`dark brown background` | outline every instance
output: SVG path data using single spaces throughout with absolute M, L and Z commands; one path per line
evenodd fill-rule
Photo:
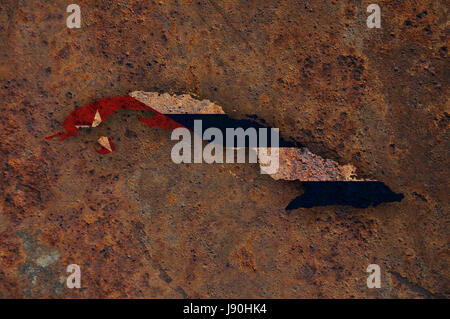
M 382 29 L 367 29 L 366 22 L 368 1 L 77 1 L 82 11 L 82 28 L 69 30 L 65 25 L 67 1 L 0 1 L 0 173 L 0 297 L 192 297 L 290 297 L 449 297 L 448 212 L 449 151 L 448 58 L 448 14 L 447 1 L 375 1 L 382 7 Z M 286 212 L 283 208 L 302 191 L 301 183 L 277 181 L 260 174 L 257 165 L 174 165 L 170 159 L 170 133 L 160 129 L 151 129 L 122 113 L 95 130 L 84 131 L 75 139 L 45 142 L 44 137 L 60 130 L 63 119 L 74 109 L 102 97 L 121 95 L 133 90 L 185 93 L 216 102 L 235 118 L 254 113 L 324 157 L 355 165 L 361 175 L 385 182 L 393 191 L 405 194 L 403 202 L 382 204 L 375 208 L 324 207 Z M 92 150 L 99 134 L 109 134 L 117 144 L 117 152 L 102 157 Z M 82 271 L 82 290 L 65 288 L 67 264 L 78 263 Z M 382 266 L 382 289 L 366 288 L 366 266 L 372 262 Z

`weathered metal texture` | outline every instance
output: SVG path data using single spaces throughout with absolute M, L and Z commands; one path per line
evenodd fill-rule
M 448 10 L 445 1 L 377 1 L 382 9 L 382 29 L 366 29 L 367 1 L 81 1 L 82 28 L 69 30 L 65 25 L 67 1 L 4 1 L 0 4 L 0 159 L 1 178 L 0 225 L 0 297 L 72 298 L 77 297 L 424 297 L 449 296 L 448 247 L 448 124 Z M 69 111 L 103 97 L 122 95 L 135 90 L 188 94 L 212 101 L 237 118 L 246 114 L 255 114 L 307 146 L 315 154 L 357 167 L 357 175 L 385 182 L 394 191 L 406 195 L 400 203 L 381 204 L 375 208 L 323 207 L 285 212 L 284 206 L 302 190 L 298 182 L 276 181 L 259 173 L 258 165 L 175 165 L 170 159 L 170 133 L 161 129 L 151 130 L 123 112 L 101 125 L 61 144 L 44 141 L 44 137 L 59 128 Z M 99 136 L 109 136 L 112 130 L 123 140 L 116 145 L 124 150 L 103 156 L 91 151 Z M 367 289 L 365 267 L 373 262 L 382 266 L 382 289 Z M 82 267 L 82 289 L 65 288 L 66 267 L 73 262 Z

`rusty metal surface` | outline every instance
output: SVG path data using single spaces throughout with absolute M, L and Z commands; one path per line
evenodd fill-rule
M 65 1 L 5 1 L 0 4 L 0 172 L 0 297 L 68 298 L 111 297 L 275 297 L 449 297 L 448 246 L 448 124 L 448 10 L 445 1 L 381 1 L 383 29 L 369 30 L 365 25 L 367 1 L 81 1 L 82 29 L 66 29 Z M 55 146 L 43 138 L 59 128 L 69 111 L 103 97 L 122 95 L 137 90 L 187 94 L 219 104 L 227 114 L 238 117 L 254 113 L 324 158 L 356 166 L 358 176 L 385 182 L 393 191 L 405 194 L 403 201 L 362 209 L 336 206 L 284 211 L 286 204 L 303 189 L 299 182 L 277 181 L 260 173 L 257 164 L 177 165 L 170 160 L 170 133 L 157 128 L 151 130 L 123 112 L 95 129 L 83 131 L 77 138 Z M 109 136 L 112 131 L 122 139 L 117 152 L 102 157 L 91 150 L 99 136 Z M 370 262 L 382 266 L 382 289 L 366 289 L 366 268 Z M 78 263 L 82 270 L 82 289 L 65 288 L 67 264 Z

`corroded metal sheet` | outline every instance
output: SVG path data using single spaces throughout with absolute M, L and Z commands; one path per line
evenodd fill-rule
M 226 298 L 408 298 L 448 297 L 448 160 L 450 115 L 448 100 L 448 11 L 445 1 L 378 1 L 382 9 L 381 29 L 368 29 L 366 23 L 368 2 L 362 1 L 83 1 L 81 29 L 66 28 L 66 1 L 4 1 L 0 4 L 0 228 L 0 297 L 5 298 Z M 299 141 L 308 149 L 287 157 L 286 164 L 298 156 L 319 164 L 316 174 L 341 176 L 385 182 L 395 193 L 404 193 L 404 200 L 361 209 L 342 205 L 284 210 L 291 199 L 306 190 L 300 181 L 278 180 L 260 174 L 258 164 L 176 165 L 170 159 L 170 131 L 137 120 L 145 110 L 122 111 L 98 124 L 95 111 L 76 137 L 60 142 L 44 140 L 48 134 L 59 131 L 69 113 L 102 98 L 127 95 L 138 90 L 161 93 L 161 97 L 189 95 L 210 105 L 219 105 L 226 114 L 239 119 L 251 113 L 283 132 L 283 138 Z M 382 289 L 366 288 L 368 264 L 378 264 L 382 270 Z M 81 289 L 69 289 L 66 284 L 69 264 L 78 264 L 82 270 Z M 91 150 L 105 151 L 97 140 L 102 136 L 110 138 L 116 150 L 103 155 Z M 303 166 L 283 175 L 288 179 Z

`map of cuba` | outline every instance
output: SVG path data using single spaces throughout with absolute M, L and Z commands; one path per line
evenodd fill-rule
M 392 192 L 389 187 L 379 181 L 357 179 L 356 169 L 352 164 L 341 165 L 332 159 L 325 159 L 311 152 L 299 142 L 280 138 L 279 130 L 268 127 L 266 121 L 250 114 L 244 119 L 234 119 L 228 116 L 219 105 L 207 100 L 200 101 L 186 94 L 180 95 L 172 95 L 165 93 L 136 91 L 126 95 L 101 99 L 72 111 L 63 122 L 64 131 L 46 137 L 47 141 L 57 137 L 61 141 L 78 135 L 78 130 L 87 127 L 97 127 L 118 111 L 135 110 L 149 111 L 149 116 L 138 119 L 149 127 L 160 127 L 167 130 L 173 130 L 172 139 L 181 139 L 184 132 L 194 132 L 194 163 L 213 163 L 223 160 L 222 147 L 226 150 L 226 161 L 234 162 L 234 151 L 237 151 L 238 163 L 244 163 L 245 153 L 241 152 L 247 147 L 249 151 L 249 162 L 259 162 L 262 174 L 268 174 L 276 180 L 299 180 L 305 188 L 304 193 L 295 198 L 286 206 L 286 210 L 301 208 L 310 208 L 316 206 L 347 205 L 359 208 L 366 208 L 371 205 L 376 206 L 382 203 L 397 202 L 403 200 L 403 195 Z M 103 156 L 117 150 L 112 136 L 100 136 L 95 151 Z M 180 146 L 173 147 L 172 153 L 177 153 L 176 147 L 183 148 L 180 163 L 191 161 L 191 153 L 186 145 L 179 141 Z M 235 144 L 236 132 L 246 136 Z M 201 150 L 202 139 L 212 142 Z M 190 141 L 190 135 L 182 142 Z

